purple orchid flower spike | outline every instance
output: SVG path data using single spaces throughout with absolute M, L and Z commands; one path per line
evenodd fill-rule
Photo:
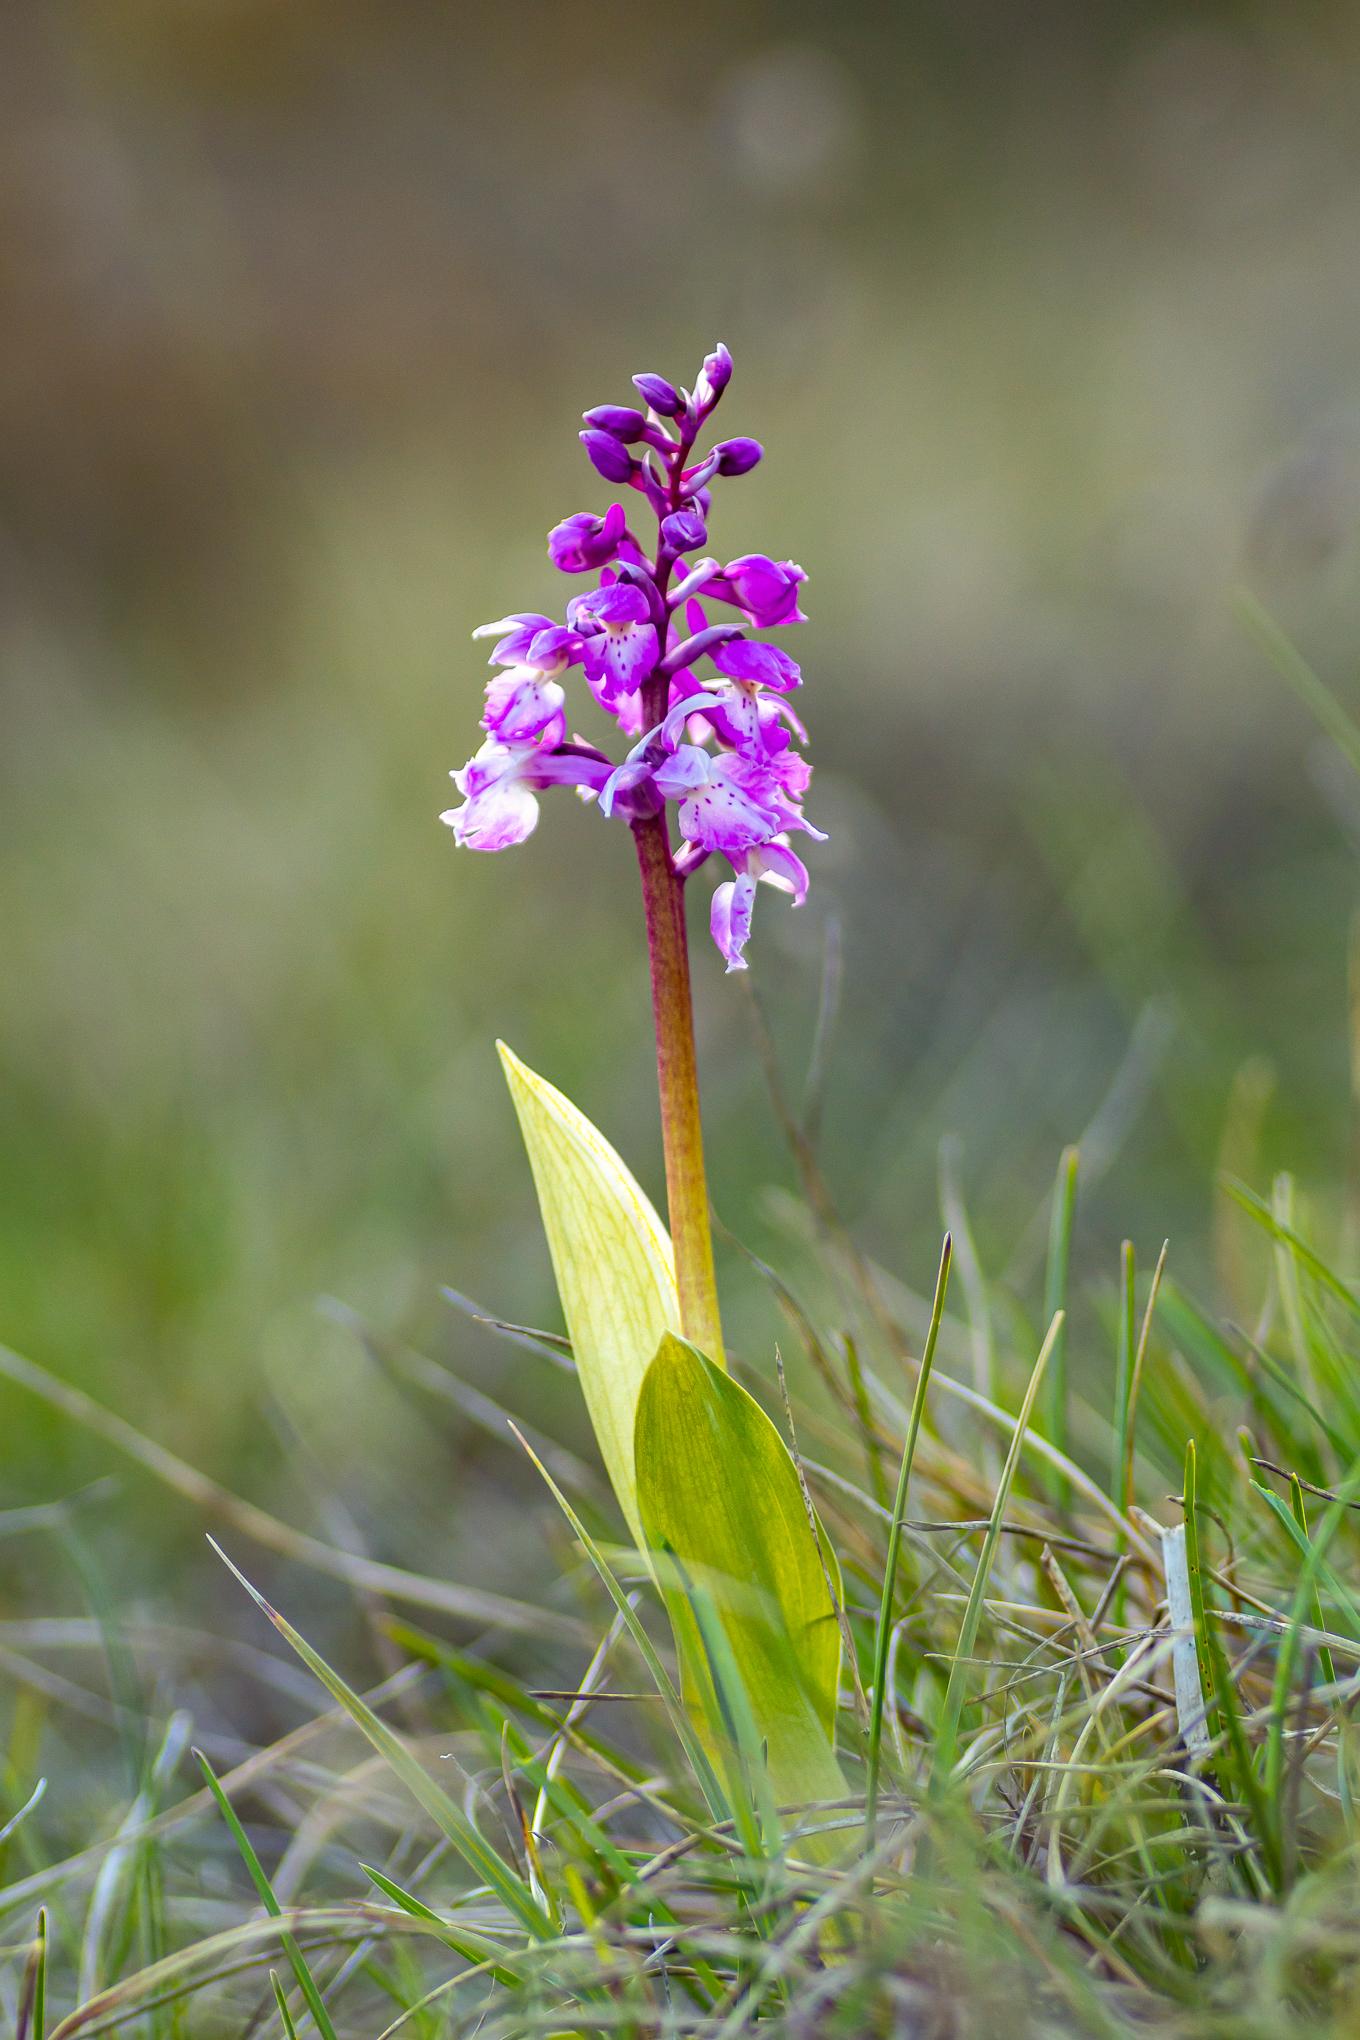
M 642 877 L 651 964 L 671 1223 L 683 1320 L 689 1335 L 708 1352 L 721 1351 L 703 1175 L 684 914 L 684 887 L 705 861 L 718 856 L 733 873 L 714 892 L 709 926 L 728 970 L 743 970 L 757 888 L 763 881 L 801 906 L 808 892 L 808 871 L 788 845 L 793 832 L 824 840 L 802 812 L 812 772 L 802 753 L 808 734 L 787 697 L 802 684 L 801 668 L 787 652 L 750 634 L 802 622 L 800 565 L 752 552 L 726 562 L 700 554 L 708 544 L 715 484 L 750 472 L 764 457 L 760 442 L 740 435 L 697 447 L 732 378 L 732 356 L 720 342 L 705 359 L 691 392 L 650 371 L 632 378 L 644 406 L 604 404 L 586 411 L 580 438 L 594 470 L 613 486 L 635 489 L 657 521 L 653 550 L 633 535 L 623 505 L 568 516 L 548 533 L 549 558 L 566 575 L 599 574 L 599 584 L 567 602 L 565 622 L 536 612 L 513 613 L 473 634 L 494 639 L 480 751 L 453 776 L 464 803 L 442 815 L 462 847 L 493 852 L 526 840 L 536 826 L 541 792 L 566 785 L 632 830 Z M 619 764 L 591 745 L 567 737 L 571 673 L 579 666 L 585 689 L 630 744 Z M 698 597 L 727 609 L 728 621 L 712 618 Z
M 783 648 L 748 634 L 801 622 L 802 567 L 760 553 L 686 561 L 707 543 L 712 481 L 748 473 L 763 453 L 754 438 L 727 438 L 702 456 L 695 443 L 732 379 L 731 355 L 721 343 L 706 358 L 692 394 L 653 372 L 633 377 L 645 406 L 604 404 L 586 411 L 581 437 L 593 465 L 609 480 L 628 483 L 645 494 L 657 518 L 656 552 L 648 558 L 617 501 L 600 514 L 579 511 L 552 528 L 547 545 L 554 565 L 567 575 L 601 574 L 600 584 L 568 602 L 565 625 L 536 611 L 511 614 L 474 634 L 496 639 L 482 723 L 489 741 L 457 778 L 469 806 L 455 812 L 455 836 L 469 848 L 500 848 L 525 839 L 537 819 L 537 792 L 558 782 L 600 793 L 599 810 L 631 822 L 675 810 L 685 877 L 715 853 L 731 863 L 738 876 L 722 886 L 713 929 L 728 968 L 741 967 L 755 882 L 786 871 L 786 847 L 760 863 L 760 848 L 793 830 L 811 833 L 800 808 L 811 775 L 799 752 L 807 733 L 786 699 L 802 682 L 800 666 Z M 580 749 L 566 746 L 569 674 L 578 665 L 590 694 L 634 743 L 620 767 L 582 771 Z M 735 610 L 740 621 L 720 623 L 694 597 Z M 798 905 L 807 895 L 806 871 L 784 888 Z

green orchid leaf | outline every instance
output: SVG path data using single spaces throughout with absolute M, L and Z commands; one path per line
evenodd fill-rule
M 639 1392 L 660 1339 L 680 1322 L 670 1239 L 654 1208 L 620 1158 L 591 1122 L 563 1095 L 498 1042 L 498 1048 L 528 1152 L 562 1307 L 573 1348 L 580 1384 L 611 1483 L 635 1541 L 643 1544 L 634 1470 L 634 1427 Z
M 768 1782 L 777 1803 L 796 1806 L 844 1797 L 847 1788 L 833 1750 L 842 1640 L 832 1595 L 841 1596 L 838 1566 L 828 1541 L 813 1534 L 793 1459 L 771 1419 L 744 1389 L 678 1336 L 668 1333 L 660 1342 L 638 1400 L 635 1440 L 639 1508 L 648 1545 L 656 1555 L 681 1658 L 686 1699 L 701 1730 L 731 1713 L 731 1675 L 740 1680 L 741 1698 L 762 1739 Z M 718 1663 L 696 1615 L 696 1591 L 715 1612 L 728 1648 Z

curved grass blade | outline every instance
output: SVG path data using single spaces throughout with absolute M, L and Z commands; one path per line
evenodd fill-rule
M 1056 1339 L 1064 1326 L 1061 1312 L 1052 1321 L 1037 1358 L 1012 1434 L 964 1613 L 962 1624 L 951 1665 L 933 1753 L 932 1782 L 937 1789 L 952 1776 L 957 1758 L 959 1725 L 981 1619 L 986 1588 L 1030 1421 Z
M 1306 1550 L 1308 1539 L 1308 1520 L 1305 1500 L 1301 1484 L 1296 1474 L 1290 1474 L 1290 1507 L 1302 1547 Z M 1332 1568 L 1324 1566 L 1322 1574 L 1324 1580 L 1346 1608 L 1356 1629 L 1360 1634 L 1360 1613 L 1350 1595 L 1342 1589 Z M 1319 1649 L 1319 1666 L 1325 1683 L 1331 1685 L 1336 1679 L 1335 1662 L 1330 1648 L 1323 1644 Z M 1325 1628 L 1320 1592 L 1315 1588 L 1312 1599 L 1312 1616 L 1315 1627 L 1320 1631 Z
M 1191 1613 L 1201 1689 L 1207 1695 L 1216 1690 L 1208 1661 L 1207 1628 L 1200 1547 L 1197 1490 L 1197 1453 L 1194 1438 L 1186 1444 L 1181 1502 L 1184 1522 L 1187 1578 Z M 1218 1725 L 1212 1709 L 1207 1709 L 1205 1724 L 1211 1741 L 1218 1735 Z
M 208 1760 L 201 1750 L 195 1749 L 193 1753 L 247 1869 L 265 1912 L 278 1921 L 283 1919 L 283 1912 L 271 1884 L 243 1827 Z M 286 1927 L 280 1931 L 281 1943 L 297 1982 L 323 2040 L 336 2040 L 335 2030 L 321 1995 L 296 1939 Z M 276 1992 L 286 2015 L 286 2006 L 274 1978 Z
M 1199 1537 L 1199 1511 L 1196 1443 L 1187 1440 L 1182 1498 L 1188 1578 L 1196 1656 L 1204 1693 L 1213 1697 L 1206 1709 L 1206 1724 L 1211 1740 L 1223 1735 L 1239 1795 L 1251 1812 L 1251 1828 L 1258 1839 L 1267 1882 L 1277 1891 L 1282 1887 L 1277 1821 L 1261 1790 L 1242 1717 L 1237 1689 L 1217 1625 L 1209 1620 Z M 1250 1857 L 1242 1859 L 1248 1877 L 1257 1876 L 1256 1866 Z
M 272 1968 L 269 1973 L 270 1982 L 286 2040 L 298 2040 L 297 2032 L 278 1973 Z
M 471 1963 L 486 1966 L 501 1988 L 520 1989 L 523 1981 L 515 1972 L 496 1959 L 501 1952 L 494 1942 L 474 1934 L 437 1913 L 386 1875 L 370 1865 L 361 1863 L 359 1867 L 367 1878 L 394 1904 L 409 1916 L 425 1923 L 455 1952 Z
M 896 1580 L 910 1477 L 943 1313 L 953 1253 L 952 1235 L 947 1232 L 943 1242 L 929 1327 L 921 1357 L 895 1495 L 890 1526 L 876 1638 L 870 1719 L 866 1753 L 866 1797 L 865 1818 L 866 1846 L 871 1849 L 874 1843 L 890 1641 Z
M 24 1968 L 14 2040 L 44 2040 L 47 1957 L 47 1916 L 44 1908 L 38 1912 L 34 1939 Z
M 1224 1177 L 1221 1184 L 1228 1195 L 1278 1242 L 1288 1248 L 1295 1258 L 1329 1293 L 1355 1316 L 1360 1318 L 1360 1298 L 1301 1237 L 1292 1227 L 1282 1222 L 1273 1209 L 1247 1186 L 1230 1177 Z
M 1061 1155 L 1054 1189 L 1044 1291 L 1044 1321 L 1051 1323 L 1060 1312 L 1063 1324 L 1053 1345 L 1045 1385 L 1046 1432 L 1051 1442 L 1062 1452 L 1067 1452 L 1066 1304 L 1071 1243 L 1076 1208 L 1079 1156 L 1076 1146 L 1068 1146 Z M 1054 1497 L 1060 1507 L 1066 1506 L 1068 1498 L 1066 1485 L 1059 1475 L 1054 1484 Z
M 1126 1238 L 1121 1245 L 1115 1388 L 1115 1418 L 1112 1443 L 1111 1492 L 1126 1515 L 1129 1506 L 1131 1481 L 1126 1476 L 1126 1462 L 1132 1461 L 1131 1426 L 1134 1357 L 1137 1343 L 1136 1324 L 1136 1254 L 1133 1242 Z
M 1360 1490 L 1360 1465 L 1356 1465 L 1331 1500 L 1304 1552 L 1285 1631 L 1277 1655 L 1264 1760 L 1264 1791 L 1268 1806 L 1280 1808 L 1285 1768 L 1285 1728 L 1290 1696 L 1296 1671 L 1301 1637 L 1327 1553 Z
M 1239 621 L 1277 672 L 1330 737 L 1355 771 L 1360 774 L 1360 728 L 1266 609 L 1249 590 L 1240 589 L 1232 602 Z
M 214 1550 L 291 1647 L 345 1711 L 463 1857 L 476 1876 L 491 1889 L 526 1930 L 540 1941 L 557 1938 L 557 1928 L 525 1883 L 501 1858 L 458 1805 L 433 1781 L 396 1735 L 250 1582 L 214 1542 Z
M 623 1619 L 624 1625 L 657 1688 L 714 1820 L 721 1823 L 732 1816 L 713 1766 L 686 1715 L 684 1704 L 624 1589 L 585 1526 L 522 1434 L 515 1430 L 516 1435 L 543 1478 Z
M 327 1936 L 336 1945 L 369 1939 L 376 1928 L 424 1934 L 429 1930 L 418 1922 L 401 1923 L 400 1916 L 364 1903 L 289 1909 L 280 1920 L 264 1915 L 193 1941 L 114 1983 L 61 2018 L 44 2040 L 72 2040 L 110 2031 L 131 2019 L 172 2003 L 226 1977 L 256 1968 L 262 1948 L 279 1943 L 282 1930 Z

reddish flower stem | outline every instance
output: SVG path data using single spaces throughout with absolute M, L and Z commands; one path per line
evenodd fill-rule
M 704 1164 L 683 886 L 672 859 L 664 813 L 636 821 L 632 829 L 640 868 L 648 943 L 669 1218 L 683 1334 L 720 1365 L 723 1353 Z
M 683 882 L 675 867 L 664 810 L 632 822 L 641 878 L 649 957 L 668 1206 L 682 1333 L 707 1355 L 721 1365 L 723 1352 L 704 1163 Z M 672 512 L 683 505 L 683 467 L 699 425 L 693 418 L 677 422 L 678 441 L 664 458 L 666 499 Z M 644 723 L 653 727 L 665 717 L 670 686 L 662 670 L 667 638 L 661 631 L 657 665 L 642 688 Z M 673 560 L 660 543 L 649 572 L 661 601 L 665 605 Z

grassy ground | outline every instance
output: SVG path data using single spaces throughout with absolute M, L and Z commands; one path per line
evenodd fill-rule
M 559 1496 L 542 1487 L 532 1525 L 555 1567 L 530 1607 L 442 1570 L 402 1571 L 372 1561 L 338 1504 L 311 1536 L 241 1501 L 18 1354 L 0 1352 L 0 1373 L 204 1513 L 236 1566 L 248 1625 L 222 1637 L 140 1624 L 83 1526 L 102 1497 L 0 1519 L 15 1552 L 55 1537 L 87 1576 L 88 1618 L 7 1623 L 2 1644 L 16 1694 L 5 1753 L 6 2019 L 21 2040 L 122 2029 L 145 2036 L 628 2033 L 1204 2035 L 1350 2034 L 1360 2020 L 1360 1911 L 1355 1898 L 1359 1606 L 1351 1589 L 1360 1489 L 1360 1303 L 1345 1275 L 1344 1214 L 1313 1210 L 1304 1185 L 1223 1180 L 1216 1192 L 1220 1293 L 1210 1298 L 1153 1249 L 1109 1240 L 1107 1278 L 1067 1294 L 1083 1159 L 1072 1148 L 999 1279 L 982 1268 L 950 1157 L 940 1179 L 953 1266 L 933 1369 L 921 1364 L 931 1313 L 929 1263 L 889 1270 L 870 1263 L 841 1225 L 803 1121 L 778 1094 L 803 1195 L 783 1208 L 792 1278 L 759 1272 L 796 1391 L 787 1409 L 775 1381 L 771 1335 L 743 1374 L 790 1434 L 844 1571 L 844 1620 L 853 1645 L 839 1734 L 852 1796 L 841 1806 L 783 1808 L 774 1822 L 704 1800 L 672 1696 L 655 1611 L 584 1459 L 527 1425 Z M 518 1416 L 538 1420 L 569 1363 L 557 1342 L 512 1333 Z M 503 1417 L 435 1362 L 386 1346 L 385 1362 L 494 1428 Z M 337 1627 L 333 1594 L 350 1594 L 358 1618 L 343 1665 L 317 1657 L 304 1632 Z M 60 1786 L 67 1765 L 100 1781 L 79 1825 Z M 232 1716 L 287 1723 L 277 1737 L 241 1742 Z M 882 1667 L 882 1729 L 874 1732 L 871 1689 Z M 384 1356 L 384 1339 L 350 1318 L 348 1329 Z M 923 1418 L 903 1475 L 910 1407 Z
M 344 2040 L 366 2040 L 445 1985 L 407 2032 L 772 2026 L 835 2031 L 1348 2031 L 1352 1512 L 1331 1523 L 1353 1463 L 1356 1251 L 1355 734 L 1285 644 L 1232 614 L 1224 589 L 1246 578 L 1343 682 L 1360 628 L 1360 439 L 1354 416 L 1357 11 L 1347 6 L 1032 10 L 1022 38 L 985 8 L 695 6 L 642 24 L 610 0 L 487 10 L 144 1 L 4 16 L 0 424 L 0 1207 L 0 1638 L 0 2031 L 128 2022 L 140 2036 L 303 2032 L 318 2024 L 193 1748 L 223 1782 Z M 546 1255 L 490 1040 L 503 1033 L 593 1116 L 656 1193 L 656 1112 L 632 865 L 571 810 L 514 858 L 458 861 L 437 821 L 482 685 L 466 633 L 489 613 L 560 602 L 542 530 L 597 495 L 568 426 L 640 362 L 672 369 L 723 333 L 739 358 L 732 427 L 767 436 L 770 460 L 742 486 L 731 549 L 769 545 L 811 571 L 804 659 L 824 845 L 806 912 L 762 914 L 756 981 L 788 1089 L 783 1141 L 744 993 L 696 943 L 697 1000 L 725 1320 L 743 1375 L 781 1424 L 780 1343 L 808 1482 L 842 1555 L 862 1686 L 887 1635 L 892 1694 L 871 1863 L 858 1803 L 830 1843 L 756 1852 L 706 1812 L 637 1643 L 504 1419 L 511 1412 L 606 1549 L 618 1533 L 565 1356 L 501 1338 L 446 1301 L 446 1282 L 516 1320 L 555 1324 Z M 205 1530 L 374 1704 L 557 1926 L 540 1947 L 358 1731 L 204 1542 Z M 955 1264 L 883 1631 L 892 1501 L 944 1227 Z M 1068 1305 L 989 1552 L 1009 1434 L 1062 1297 Z M 867 1782 L 859 1693 L 847 1677 L 841 1745 L 856 1794 Z M 1052 1192 L 1067 1142 L 1081 1151 L 1070 1239 Z M 605 1639 L 590 1707 L 560 1726 Z M 1154 1267 L 1172 1242 L 1132 1395 Z

